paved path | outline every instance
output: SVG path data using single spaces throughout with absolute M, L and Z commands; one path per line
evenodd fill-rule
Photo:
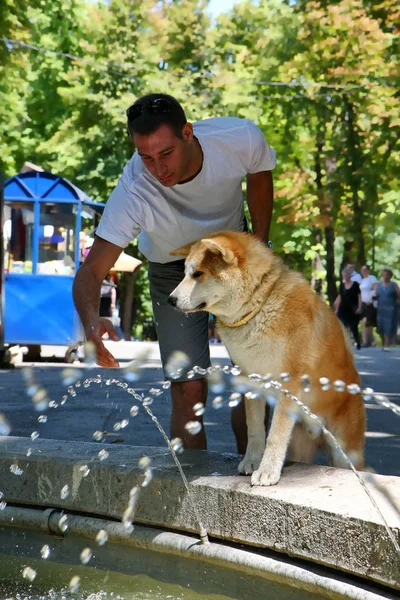
M 117 376 L 117 371 L 97 368 L 91 372 L 84 370 L 81 380 L 102 373 L 103 383 L 93 384 L 88 388 L 81 386 L 75 398 L 69 397 L 65 404 L 61 406 L 61 399 L 66 393 L 67 386 L 62 383 L 61 376 L 67 365 L 60 363 L 44 362 L 33 365 L 34 374 L 41 386 L 47 390 L 51 399 L 58 403 L 58 407 L 47 411 L 47 423 L 38 423 L 38 413 L 34 411 L 27 393 L 21 364 L 14 370 L 0 370 L 0 413 L 4 414 L 11 425 L 11 435 L 29 437 L 33 431 L 38 431 L 42 438 L 77 441 L 93 441 L 92 435 L 95 430 L 108 430 L 106 441 L 141 446 L 163 446 L 164 442 L 159 432 L 148 416 L 142 410 L 133 420 L 128 413 L 133 399 L 123 389 L 105 384 L 107 378 Z M 366 439 L 366 464 L 379 473 L 400 476 L 400 417 L 370 401 L 367 405 L 368 425 Z M 389 353 L 384 353 L 376 347 L 362 350 L 356 354 L 356 362 L 362 378 L 363 387 L 370 386 L 377 392 L 386 394 L 391 401 L 400 405 L 400 347 Z M 236 452 L 236 447 L 230 425 L 229 408 L 225 406 L 215 411 L 210 402 L 205 418 L 209 450 L 224 452 Z M 152 357 L 143 370 L 142 377 L 135 387 L 141 393 L 162 382 L 163 378 L 159 365 L 156 345 L 150 345 Z M 169 427 L 170 401 L 167 393 L 156 398 L 151 408 L 168 433 Z M 118 359 L 123 361 L 133 356 L 143 344 L 127 343 L 118 343 L 113 348 Z M 224 348 L 216 345 L 212 350 L 213 362 L 228 364 Z M 130 425 L 116 433 L 113 429 L 114 423 L 130 417 Z

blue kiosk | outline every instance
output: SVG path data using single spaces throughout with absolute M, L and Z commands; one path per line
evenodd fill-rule
M 83 337 L 79 319 L 74 307 L 72 297 L 72 286 L 74 275 L 83 257 L 83 241 L 80 234 L 83 222 L 88 225 L 88 220 L 93 221 L 89 227 L 94 228 L 96 216 L 102 213 L 104 206 L 91 200 L 78 188 L 65 179 L 48 172 L 28 171 L 11 177 L 4 183 L 4 202 L 2 219 L 3 233 L 3 305 L 4 343 L 10 345 L 19 344 L 31 346 L 47 345 L 76 345 Z

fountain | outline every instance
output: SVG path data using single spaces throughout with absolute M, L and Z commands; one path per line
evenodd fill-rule
M 119 446 L 104 443 L 104 436 L 99 429 L 93 432 L 94 443 L 77 442 L 69 443 L 41 439 L 36 428 L 30 438 L 11 438 L 6 416 L 0 421 L 1 449 L 0 547 L 4 555 L 13 556 L 14 581 L 30 594 L 39 594 L 47 571 L 57 572 L 61 588 L 68 598 L 81 598 L 100 591 L 129 598 L 193 598 L 197 597 L 218 598 L 296 597 L 391 598 L 400 584 L 398 483 L 385 477 L 317 466 L 291 465 L 285 469 L 285 476 L 279 485 L 271 488 L 250 488 L 247 478 L 236 477 L 237 457 L 190 451 L 182 454 L 179 440 L 169 440 L 150 407 L 168 386 L 168 381 L 141 394 L 133 387 L 140 379 L 140 360 L 123 371 L 125 381 L 96 374 L 80 381 L 80 369 L 67 369 L 62 375 L 68 391 L 58 403 L 49 399 L 47 392 L 36 382 L 33 371 L 26 371 L 26 388 L 39 414 L 39 423 L 45 423 L 55 405 L 73 401 L 93 384 L 104 386 L 108 396 L 116 386 L 136 402 L 126 416 L 114 421 L 113 430 L 117 432 L 125 429 L 141 407 L 156 425 L 167 445 L 167 449 Z M 237 367 L 216 365 L 208 370 L 214 408 L 221 408 L 226 394 L 230 406 L 238 402 L 239 393 L 262 394 L 271 402 L 271 389 L 286 393 L 283 375 L 280 382 L 254 374 L 245 380 Z M 375 400 L 399 416 L 399 407 L 367 388 L 363 393 L 365 400 Z M 291 395 L 295 407 L 315 418 L 299 400 Z M 369 578 L 369 582 L 335 571 L 331 567 Z M 312 478 L 313 497 L 301 481 L 305 478 Z M 106 570 L 120 572 L 115 581 L 107 582 Z M 134 578 L 144 573 L 150 588 Z M 232 378 L 232 390 L 226 392 L 226 380 Z M 274 551 L 283 552 L 298 559 L 283 558 Z M 129 595 L 134 585 L 143 595 Z M 163 592 L 156 590 L 160 580 L 166 585 Z M 175 589 L 169 587 L 172 581 L 184 584 Z M 327 437 L 332 435 L 314 419 Z M 320 565 L 302 562 L 304 558 L 315 561 Z M 203 573 L 203 577 L 195 576 L 196 569 Z M 321 388 L 329 384 L 321 378 Z M 67 567 L 58 567 L 61 560 Z

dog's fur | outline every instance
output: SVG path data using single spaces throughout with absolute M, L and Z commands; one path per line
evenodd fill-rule
M 170 301 L 177 309 L 187 312 L 206 310 L 217 316 L 218 331 L 232 358 L 245 374 L 257 373 L 264 375 L 271 373 L 275 379 L 285 372 L 292 377 L 283 386 L 299 398 L 321 419 L 359 469 L 363 468 L 365 412 L 361 395 L 335 391 L 332 387 L 327 391 L 321 391 L 320 377 L 327 377 L 330 381 L 341 380 L 347 384 L 360 383 L 346 334 L 334 313 L 313 291 L 301 275 L 288 269 L 274 253 L 250 234 L 223 231 L 179 249 L 170 254 L 186 257 L 184 279 L 171 294 Z M 279 481 L 285 457 L 298 462 L 312 462 L 318 447 L 325 445 L 333 465 L 348 468 L 341 455 L 325 444 L 320 431 L 310 426 L 311 422 L 303 419 L 295 424 L 293 400 L 281 393 L 275 408 L 266 447 L 264 421 L 265 399 L 245 399 L 248 442 L 246 453 L 238 468 L 241 474 L 252 474 L 251 485 L 274 485 Z M 311 391 L 304 391 L 300 377 L 308 374 L 311 384 Z

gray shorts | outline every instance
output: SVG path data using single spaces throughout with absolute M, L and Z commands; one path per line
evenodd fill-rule
M 184 260 L 178 260 L 164 264 L 150 262 L 148 271 L 153 310 L 160 349 L 162 364 L 165 376 L 169 378 L 166 372 L 166 366 L 172 353 L 176 351 L 184 352 L 190 360 L 188 370 L 196 366 L 206 368 L 210 366 L 208 327 L 209 313 L 204 311 L 195 313 L 185 314 L 172 307 L 168 302 L 168 296 L 182 280 L 184 276 Z M 176 381 L 185 381 L 189 378 L 184 375 Z M 194 378 L 202 377 L 197 374 Z

